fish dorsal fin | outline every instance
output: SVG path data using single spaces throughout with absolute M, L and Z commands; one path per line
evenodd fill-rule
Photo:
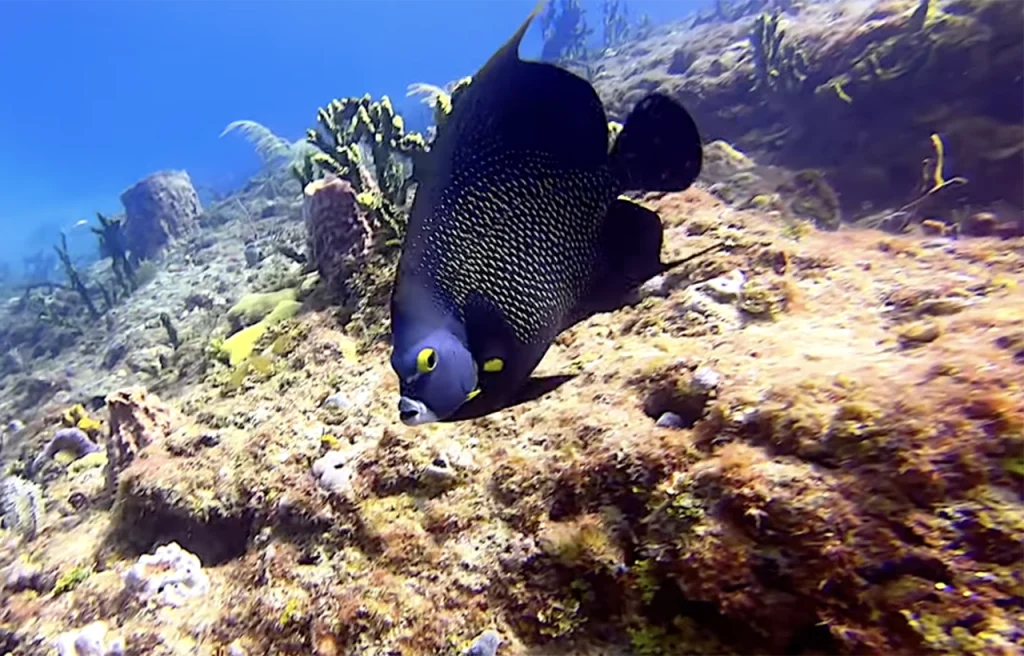
M 455 106 L 434 147 L 437 152 L 436 162 L 450 162 L 450 167 L 457 170 L 482 152 L 543 153 L 548 159 L 567 169 L 594 169 L 608 162 L 607 122 L 601 102 L 592 86 L 585 80 L 550 63 L 521 60 L 518 53 L 521 41 L 533 18 L 545 7 L 542 1 L 508 40 L 474 76 L 471 83 Z
M 477 79 L 508 61 L 519 61 L 518 51 L 523 38 L 533 20 L 546 6 L 548 0 L 540 0 L 521 25 L 505 44 L 496 52 L 492 56 L 476 75 Z

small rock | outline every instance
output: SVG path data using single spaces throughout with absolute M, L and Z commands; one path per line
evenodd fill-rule
M 338 410 L 345 410 L 349 408 L 351 404 L 347 396 L 340 392 L 337 392 L 327 397 L 323 403 L 323 407 Z
M 313 463 L 312 468 L 313 473 L 317 478 L 318 484 L 325 489 L 344 498 L 350 498 L 353 493 L 352 484 L 354 469 L 348 464 L 359 455 L 366 447 L 357 445 L 343 450 L 333 450 L 326 453 Z
M 639 289 L 639 294 L 641 298 L 654 297 L 667 297 L 670 292 L 667 283 L 667 278 L 663 275 L 657 275 L 643 283 Z
M 473 643 L 465 652 L 465 656 L 496 656 L 498 648 L 502 641 L 500 636 L 496 631 L 488 630 L 477 636 Z
M 89 499 L 87 495 L 79 491 L 75 491 L 69 495 L 68 500 L 69 505 L 76 511 L 80 512 L 89 506 Z
M 105 369 L 109 370 L 114 368 L 127 353 L 128 347 L 127 343 L 122 340 L 117 340 L 107 350 L 103 358 L 102 364 Z
M 442 454 L 435 458 L 423 471 L 423 476 L 426 481 L 436 484 L 445 485 L 452 482 L 457 478 L 457 474 L 451 465 L 447 457 Z
M 965 299 L 954 297 L 944 297 L 946 298 L 929 299 L 920 303 L 916 308 L 917 314 L 936 316 L 949 315 L 958 313 L 969 307 L 970 303 Z
M 50 587 L 45 575 L 39 566 L 20 561 L 16 561 L 4 570 L 4 588 L 13 593 L 29 590 L 43 592 Z
M 181 548 L 177 543 L 172 543 L 157 548 L 153 554 L 143 555 L 125 574 L 123 578 L 126 589 L 132 592 L 145 601 L 155 600 L 159 605 L 181 606 L 190 599 L 204 596 L 209 588 L 209 580 L 202 568 L 198 557 Z
M 961 228 L 964 235 L 981 237 L 993 235 L 996 231 L 999 221 L 997 215 L 991 212 L 984 211 L 975 213 L 961 224 Z
M 701 367 L 694 372 L 692 380 L 692 387 L 696 390 L 706 392 L 711 392 L 719 387 L 721 377 L 718 373 L 707 367 Z
M 208 447 L 213 447 L 219 445 L 221 438 L 217 433 L 208 432 L 203 434 L 199 437 L 198 442 L 201 446 Z
M 685 428 L 685 423 L 680 415 L 672 412 L 664 412 L 658 419 L 656 422 L 656 426 L 664 428 L 679 429 Z
M 54 645 L 59 656 L 122 656 L 125 651 L 124 642 L 119 638 L 114 638 L 107 642 L 108 625 L 102 621 L 96 621 L 76 631 L 70 631 L 60 635 Z
M 742 291 L 743 286 L 746 281 L 745 275 L 738 269 L 727 274 L 712 279 L 696 285 L 697 289 L 706 293 L 719 302 L 729 302 L 738 298 Z
M 25 366 L 24 361 L 20 353 L 17 349 L 12 349 L 5 354 L 0 362 L 0 371 L 7 373 L 19 373 L 23 371 Z
M 929 343 L 937 339 L 941 333 L 941 328 L 934 322 L 926 321 L 910 324 L 899 331 L 899 341 L 906 346 L 919 345 Z
M 184 301 L 186 311 L 190 311 L 196 309 L 211 309 L 214 305 L 214 297 L 209 293 L 201 291 L 197 291 L 189 294 Z

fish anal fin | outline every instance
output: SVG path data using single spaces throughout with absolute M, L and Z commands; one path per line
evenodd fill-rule
M 653 93 L 644 98 L 632 111 L 613 145 L 611 153 L 612 165 L 622 189 L 632 191 L 680 191 L 688 188 L 700 173 L 702 164 L 702 150 L 701 139 L 695 123 L 685 108 L 665 95 Z
M 620 198 L 611 204 L 603 222 L 600 239 L 600 252 L 597 266 L 586 294 L 573 319 L 573 323 L 594 313 L 613 310 L 628 302 L 632 294 L 639 285 L 665 270 L 660 258 L 663 239 L 663 228 L 658 214 L 632 201 Z

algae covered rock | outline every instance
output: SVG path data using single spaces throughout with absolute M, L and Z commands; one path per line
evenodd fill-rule
M 611 117 L 621 121 L 644 94 L 657 90 L 679 100 L 691 111 L 707 142 L 723 139 L 767 162 L 796 171 L 818 169 L 834 188 L 847 216 L 862 211 L 861 203 L 900 205 L 911 201 L 920 190 L 922 164 L 931 157 L 928 134 L 941 133 L 948 151 L 970 182 L 940 203 L 945 214 L 967 199 L 974 208 L 1005 200 L 1019 209 L 1024 203 L 1019 182 L 1024 173 L 1021 118 L 1024 107 L 1020 86 L 1020 64 L 1024 55 L 1019 0 L 877 0 L 865 2 L 723 2 L 714 21 L 652 37 L 632 51 L 624 50 L 599 60 L 603 71 L 594 83 Z
M 106 400 L 110 415 L 110 434 L 106 444 L 107 456 L 106 474 L 108 492 L 116 491 L 118 476 L 135 458 L 140 451 L 153 442 L 164 439 L 174 431 L 181 423 L 181 418 L 176 411 L 163 403 L 158 397 L 147 392 L 145 388 L 138 387 L 117 391 L 108 396 Z
M 187 173 L 183 171 L 162 171 L 151 175 L 137 183 L 122 193 L 121 200 L 126 210 L 124 230 L 125 241 L 134 258 L 145 259 L 152 257 L 172 241 L 190 235 L 197 227 L 202 208 L 197 194 Z

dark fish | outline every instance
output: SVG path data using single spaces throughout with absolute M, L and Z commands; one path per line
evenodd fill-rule
M 662 227 L 657 214 L 618 196 L 625 190 L 675 191 L 687 188 L 701 171 L 701 141 L 691 116 L 666 96 L 651 94 L 635 107 L 609 154 L 607 118 L 596 92 L 586 81 L 551 64 L 521 61 L 517 49 L 537 9 L 483 67 L 463 93 L 433 147 L 413 205 L 391 301 L 393 350 L 391 362 L 401 382 L 400 418 L 408 425 L 479 415 L 480 404 L 498 408 L 514 399 L 558 333 L 586 316 L 619 307 L 639 284 L 673 265 L 661 263 Z

